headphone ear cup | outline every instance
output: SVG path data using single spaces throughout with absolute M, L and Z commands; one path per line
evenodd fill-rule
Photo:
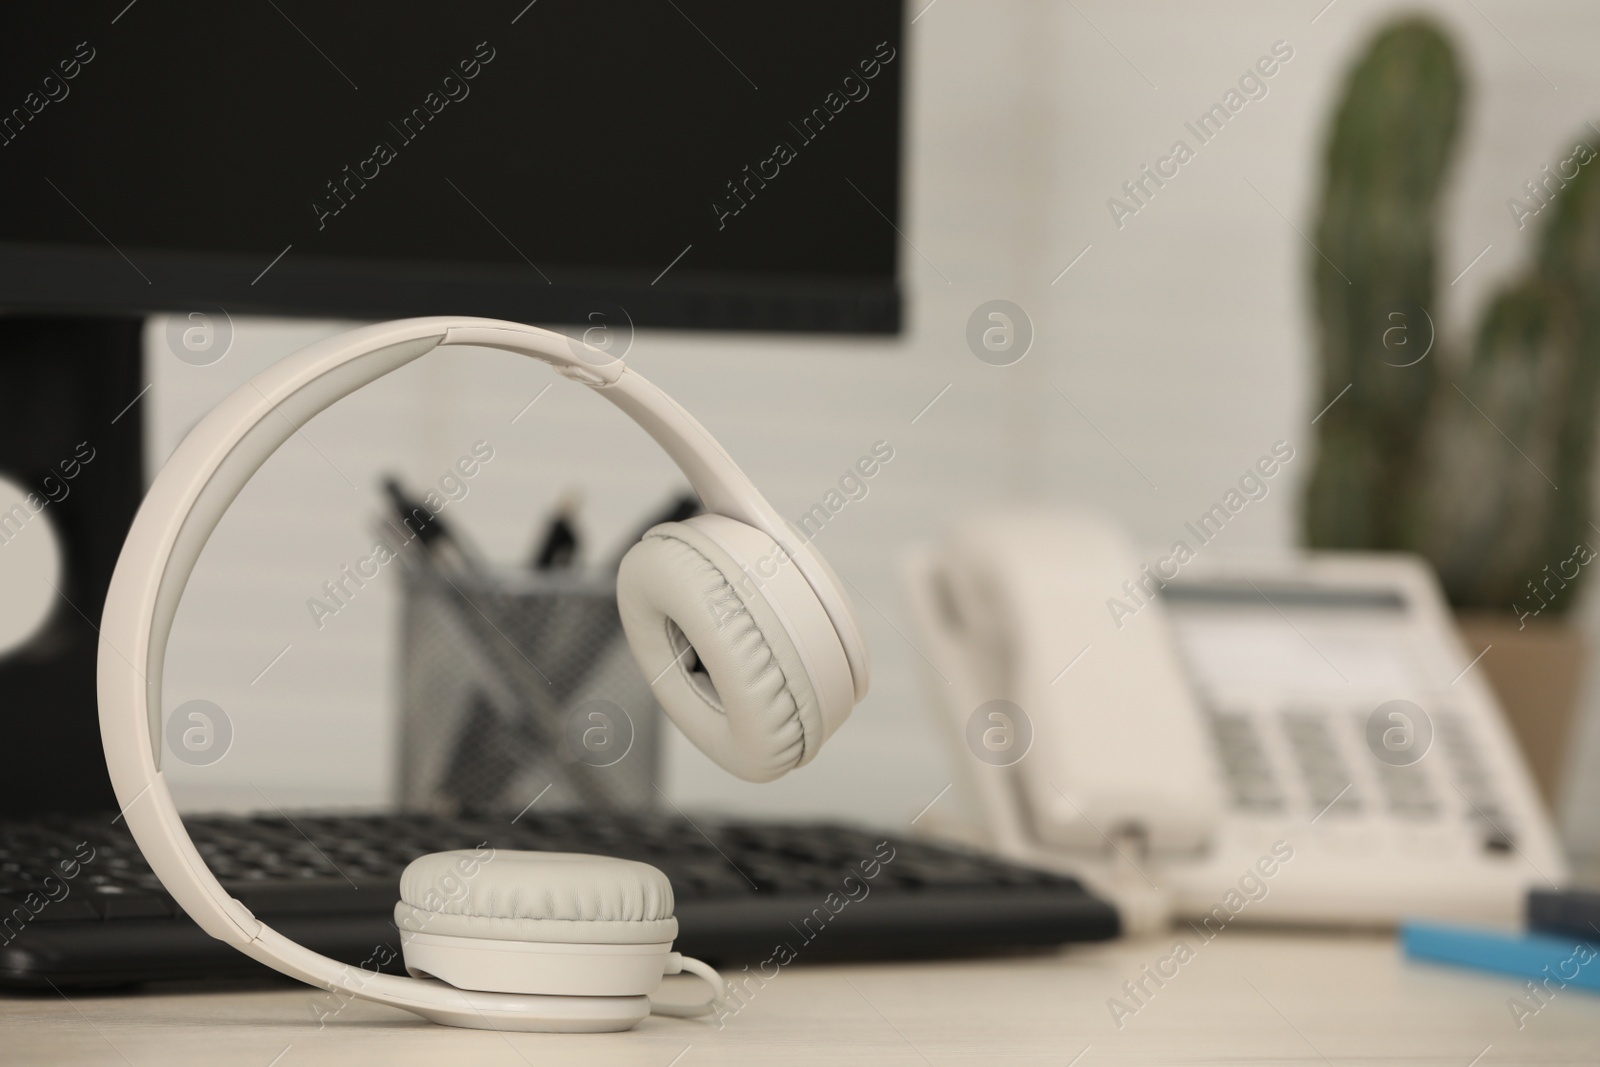
M 478 850 L 435 853 L 414 859 L 403 872 L 394 917 L 407 970 L 413 977 L 432 977 L 466 990 L 558 996 L 636 997 L 653 992 L 662 978 L 678 927 L 670 881 L 660 870 L 641 862 L 596 855 L 498 850 L 483 845 Z
M 723 516 L 706 515 L 655 527 L 625 555 L 618 573 L 618 604 L 627 639 L 661 707 L 698 748 L 735 776 L 753 782 L 770 781 L 809 761 L 848 714 L 853 700 L 848 663 L 838 636 L 814 592 L 772 539 L 757 529 Z

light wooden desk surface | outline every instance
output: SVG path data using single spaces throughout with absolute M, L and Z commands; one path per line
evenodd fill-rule
M 0 1064 L 221 1065 L 300 1067 L 317 1064 L 488 1065 L 616 1064 L 620 1067 L 697 1067 L 709 1064 L 1027 1064 L 1052 1065 L 1292 1063 L 1435 1064 L 1450 1067 L 1600 1063 L 1600 997 L 1570 989 L 1560 992 L 1519 1030 L 1506 1001 L 1519 990 L 1516 980 L 1404 962 L 1390 938 L 1371 935 L 1289 935 L 1226 930 L 1208 945 L 1188 936 L 1196 955 L 1118 1029 L 1106 1001 L 1170 951 L 1173 936 L 1073 949 L 1050 957 L 949 963 L 837 966 L 794 964 L 765 986 L 720 1030 L 710 1023 L 652 1017 L 629 1033 L 606 1035 L 499 1034 L 435 1027 L 396 1010 L 354 1003 L 319 1030 L 309 1005 L 313 990 L 287 986 L 245 991 L 0 997 Z

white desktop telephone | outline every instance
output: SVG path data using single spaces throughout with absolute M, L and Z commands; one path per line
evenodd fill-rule
M 1200 556 L 1145 565 L 1113 524 L 1089 515 L 1025 512 L 974 519 L 907 559 L 906 581 L 919 646 L 933 665 L 931 688 L 993 846 L 1017 858 L 1079 872 L 1111 893 L 1153 887 L 1173 915 L 1212 927 L 1234 921 L 1389 924 L 1411 916 L 1492 921 L 1514 920 L 1528 888 L 1564 884 L 1566 865 L 1519 751 L 1471 650 L 1463 649 L 1430 571 L 1419 560 L 1397 555 L 1312 553 L 1279 563 L 1225 564 Z

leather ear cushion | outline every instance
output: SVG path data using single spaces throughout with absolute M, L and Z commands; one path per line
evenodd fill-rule
M 801 657 L 774 609 L 732 556 L 703 532 L 684 523 L 669 523 L 653 528 L 623 559 L 618 576 L 618 604 L 627 639 L 660 705 L 696 746 L 731 774 L 754 783 L 773 780 L 814 756 L 825 737 L 822 715 Z
M 653 944 L 672 941 L 678 934 L 671 883 L 661 871 L 646 863 L 597 855 L 484 849 L 460 850 L 425 855 L 411 862 L 402 874 L 395 920 L 401 930 L 453 936 L 541 942 L 609 944 Z

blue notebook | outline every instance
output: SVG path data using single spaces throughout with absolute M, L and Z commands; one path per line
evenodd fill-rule
M 1408 958 L 1453 964 L 1540 981 L 1551 979 L 1568 986 L 1600 993 L 1600 945 L 1573 938 L 1540 933 L 1525 933 L 1411 921 L 1401 927 L 1401 942 Z

